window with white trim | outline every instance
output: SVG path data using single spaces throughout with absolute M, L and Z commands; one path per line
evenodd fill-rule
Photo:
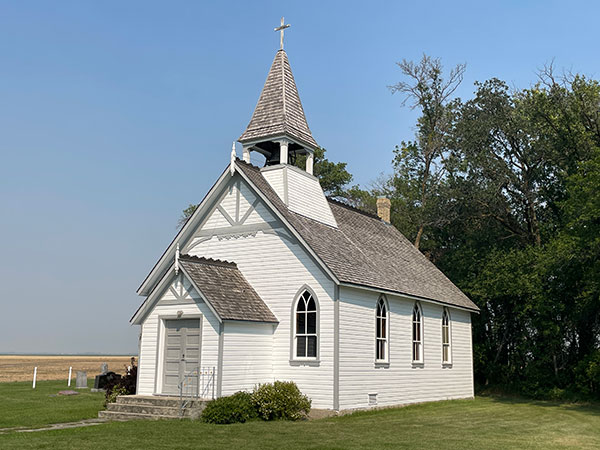
M 384 362 L 388 361 L 388 309 L 385 301 L 382 296 L 377 302 L 376 313 L 376 361 L 380 362 Z
M 295 317 L 295 346 L 294 344 L 296 358 L 317 358 L 318 335 L 317 330 L 318 315 L 316 302 L 311 293 L 306 289 L 299 298 L 296 306 Z
M 421 308 L 419 303 L 415 303 L 413 310 L 412 317 L 412 358 L 413 362 L 418 363 L 423 363 L 423 320 Z
M 448 308 L 444 308 L 442 316 L 442 364 L 451 364 L 451 341 L 450 320 Z

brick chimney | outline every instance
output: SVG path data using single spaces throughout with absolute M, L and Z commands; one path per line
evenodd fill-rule
M 377 198 L 377 203 L 376 201 L 377 209 L 377 215 L 385 222 L 390 223 L 391 205 L 391 201 L 387 198 L 382 196 Z

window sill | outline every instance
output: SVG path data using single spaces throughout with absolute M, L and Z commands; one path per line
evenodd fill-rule
M 310 360 L 312 359 L 308 359 L 306 360 L 290 360 L 289 362 L 291 366 L 312 366 L 316 367 L 320 366 L 320 360 L 316 359 Z
M 412 367 L 415 368 L 424 368 L 424 362 L 414 362 L 413 360 L 412 365 Z
M 448 368 L 448 369 L 452 368 L 452 363 L 450 362 L 445 362 L 447 363 L 442 363 L 442 368 Z
M 390 363 L 389 362 L 381 361 L 376 361 L 374 364 L 374 368 L 388 368 L 390 367 Z

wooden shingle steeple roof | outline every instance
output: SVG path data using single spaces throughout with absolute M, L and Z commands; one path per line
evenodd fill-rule
M 279 137 L 288 137 L 313 150 L 318 146 L 309 129 L 287 55 L 282 48 L 276 54 L 257 104 L 249 124 L 238 140 L 241 144 L 267 140 Z

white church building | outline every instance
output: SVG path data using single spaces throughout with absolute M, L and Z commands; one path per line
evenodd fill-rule
M 141 328 L 137 393 L 141 395 L 179 395 L 179 388 L 191 379 L 202 397 L 224 396 L 275 380 L 292 380 L 312 401 L 313 409 L 345 410 L 474 396 L 471 315 L 479 309 L 390 223 L 390 200 L 378 199 L 378 216 L 327 198 L 313 173 L 314 151 L 318 146 L 308 126 L 287 56 L 283 48 L 277 52 L 250 123 L 238 141 L 243 145 L 243 159 L 233 158 L 137 290 L 145 299 L 130 321 Z M 260 168 L 250 164 L 251 151 L 265 155 L 265 166 Z M 297 155 L 306 155 L 306 170 L 293 166 Z

